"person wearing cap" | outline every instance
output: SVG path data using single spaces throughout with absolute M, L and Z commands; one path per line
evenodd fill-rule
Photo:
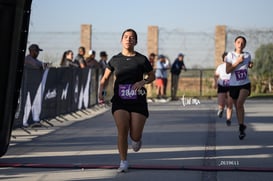
M 95 60 L 96 52 L 94 50 L 90 50 L 89 52 L 89 56 L 86 60 L 86 66 L 90 68 L 99 68 L 100 66 L 100 65 L 96 59 Z
M 166 95 L 164 91 L 166 84 L 166 80 L 168 75 L 167 74 L 167 70 L 169 67 L 168 62 L 166 62 L 166 57 L 163 55 L 159 55 L 158 58 L 158 60 L 156 64 L 156 69 L 155 73 L 156 79 L 156 85 L 157 89 L 156 93 L 157 95 L 157 99 L 167 98 L 166 97 Z
M 184 62 L 184 54 L 180 53 L 179 53 L 177 58 L 174 61 L 171 68 L 171 99 L 173 100 L 177 100 L 176 94 L 177 96 L 177 91 L 179 83 L 179 81 L 181 70 L 185 70 L 185 71 L 187 70 L 185 65 Z
M 45 64 L 41 61 L 37 59 L 38 56 L 40 51 L 44 51 L 36 44 L 31 44 L 28 49 L 29 51 L 29 53 L 25 58 L 24 66 L 28 68 L 41 69 L 43 69 L 45 66 Z

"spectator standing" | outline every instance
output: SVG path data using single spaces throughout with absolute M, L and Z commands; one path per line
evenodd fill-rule
M 168 63 L 166 61 L 166 57 L 163 55 L 159 55 L 158 58 L 158 60 L 156 64 L 156 69 L 155 73 L 156 79 L 157 95 L 157 99 L 166 98 L 166 94 L 164 92 L 165 87 L 166 83 L 167 75 Z
M 60 65 L 62 67 L 78 67 L 78 66 L 77 64 L 73 62 L 73 52 L 72 50 L 68 50 L 64 52 L 62 58 Z
M 150 62 L 152 67 L 154 68 L 155 66 L 156 61 L 155 63 L 156 59 L 155 60 L 156 56 L 155 53 L 151 53 L 149 56 L 149 62 Z
M 147 97 L 149 102 L 152 102 L 151 96 L 152 98 L 152 92 L 154 87 L 154 83 L 153 82 L 149 84 L 148 84 L 145 86 L 147 90 Z M 153 53 L 151 53 L 148 58 L 149 61 L 152 67 L 155 68 L 156 55 Z
M 108 57 L 107 53 L 105 51 L 101 51 L 100 54 L 100 61 L 99 62 L 101 70 L 101 75 L 103 75 L 107 65 L 107 61 Z
M 163 98 L 167 98 L 166 94 L 168 82 L 168 73 L 171 66 L 169 58 L 165 56 L 165 61 L 164 66 L 166 70 L 163 78 L 163 85 L 164 83 L 163 92 Z
M 41 50 L 42 51 L 44 50 L 42 49 L 36 44 L 31 44 L 28 49 L 29 50 L 29 54 L 25 57 L 24 66 L 28 68 L 41 69 L 45 68 L 46 64 L 45 64 L 41 61 L 37 59 L 38 56 Z
M 179 81 L 181 70 L 185 70 L 185 71 L 187 70 L 185 65 L 184 62 L 184 55 L 183 53 L 179 53 L 177 58 L 174 61 L 171 68 L 171 99 L 173 100 L 177 100 L 176 94 L 177 96 L 177 90 L 179 85 Z
M 100 53 L 99 68 L 100 68 L 99 71 L 99 80 L 101 79 L 104 74 L 105 70 L 107 66 L 107 62 L 108 56 L 106 52 L 105 51 L 101 51 Z M 108 82 L 105 82 L 104 87 L 107 87 L 108 86 Z M 107 92 L 105 89 L 103 95 L 106 96 Z M 98 92 L 100 89 L 100 82 L 98 86 Z
M 96 59 L 95 60 L 96 54 L 97 53 L 93 50 L 90 50 L 89 52 L 89 56 L 86 60 L 86 66 L 90 68 L 97 68 L 97 70 L 100 66 L 100 65 Z
M 229 95 L 229 90 L 230 72 L 228 75 L 226 72 L 226 61 L 225 63 L 227 52 L 224 52 L 222 56 L 222 59 L 223 63 L 219 65 L 216 69 L 214 76 L 215 83 L 214 84 L 217 89 L 218 101 L 218 109 L 217 116 L 221 118 L 222 118 L 224 109 L 226 106 L 226 122 L 227 126 L 230 126 L 231 124 L 232 111 L 233 103 L 232 99 Z
M 86 50 L 85 52 L 85 47 L 81 47 L 83 46 L 79 47 L 77 56 L 75 57 L 74 62 L 75 63 L 81 68 L 85 68 L 86 66 L 85 57 L 84 59 L 85 54 Z

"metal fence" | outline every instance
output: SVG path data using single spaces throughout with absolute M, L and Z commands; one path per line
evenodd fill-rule
M 214 70 L 212 69 L 187 69 L 187 71 L 183 71 L 180 75 L 177 94 L 177 97 L 181 97 L 180 98 L 184 96 L 189 97 L 211 97 L 216 96 L 216 89 L 214 89 Z M 171 96 L 171 74 L 169 70 L 168 72 L 168 76 L 166 90 L 166 96 L 169 97 Z M 157 83 L 153 82 L 153 88 L 151 89 L 150 98 L 156 98 L 156 84 Z
M 190 32 L 180 29 L 170 30 L 159 26 L 159 54 L 164 54 L 172 61 L 176 58 L 177 54 L 181 52 L 185 54 L 185 62 L 188 68 L 214 68 L 215 64 L 214 63 L 214 30 L 206 32 Z M 77 49 L 80 45 L 80 31 L 75 32 L 29 32 L 28 45 L 32 43 L 38 43 L 44 50 L 39 57 L 42 60 L 46 62 L 51 62 L 56 66 L 58 66 L 60 62 L 62 54 L 65 50 L 72 49 L 76 54 Z M 230 27 L 227 27 L 227 41 L 226 50 L 229 51 L 233 50 L 233 43 L 236 36 L 241 35 L 245 36 L 248 42 L 245 50 L 251 52 L 253 58 L 255 58 L 255 52 L 257 48 L 263 44 L 273 43 L 273 29 L 238 29 Z M 110 57 L 120 52 L 121 50 L 120 40 L 121 36 L 121 32 L 96 32 L 96 29 L 92 33 L 92 49 L 98 52 L 102 51 L 106 51 Z M 147 32 L 138 32 L 138 45 L 136 46 L 136 50 L 143 54 L 147 54 Z
M 169 30 L 165 28 L 159 27 L 159 54 L 164 54 L 172 62 L 176 58 L 177 54 L 181 52 L 185 54 L 185 64 L 189 71 L 181 74 L 181 87 L 178 93 L 179 95 L 188 94 L 193 94 L 197 96 L 215 95 L 215 91 L 211 87 L 213 69 L 215 69 L 214 56 L 214 34 L 213 30 L 209 32 L 190 32 L 180 29 Z M 46 62 L 52 62 L 54 66 L 59 66 L 62 54 L 66 50 L 70 49 L 77 53 L 77 49 L 80 45 L 80 31 L 78 32 L 30 32 L 29 34 L 28 45 L 32 43 L 37 43 L 45 50 L 37 57 Z M 257 48 L 264 44 L 273 43 L 273 29 L 238 29 L 230 27 L 227 27 L 227 40 L 226 51 L 232 51 L 234 47 L 233 43 L 236 36 L 241 35 L 245 36 L 247 39 L 247 45 L 245 49 L 251 53 L 253 59 L 255 59 L 255 52 Z M 100 51 L 106 51 L 110 58 L 121 51 L 121 46 L 120 44 L 121 32 L 96 32 L 95 29 L 92 33 L 92 48 L 99 54 Z M 146 54 L 147 50 L 147 32 L 138 32 L 138 44 L 135 49 L 142 54 Z M 191 80 L 193 80 L 195 85 L 190 84 Z M 198 76 L 202 81 L 196 79 Z
M 262 45 L 266 44 L 273 43 L 273 29 L 238 29 L 230 27 L 228 27 L 227 30 L 227 43 L 226 48 L 229 52 L 230 51 L 234 49 L 234 39 L 239 35 L 245 36 L 247 40 L 247 44 L 245 49 L 251 53 L 253 58 L 255 58 L 255 51 Z

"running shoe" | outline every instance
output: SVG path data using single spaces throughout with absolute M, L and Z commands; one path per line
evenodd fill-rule
M 142 141 L 141 140 L 136 142 L 132 140 L 132 149 L 136 152 L 138 152 L 140 149 L 142 145 Z
M 121 160 L 120 163 L 120 165 L 117 171 L 119 173 L 123 173 L 128 171 L 128 162 L 125 160 Z
M 226 120 L 226 124 L 227 126 L 231 126 L 231 120 Z
M 246 126 L 243 124 L 239 126 L 239 133 L 240 131 L 239 138 L 241 140 L 243 140 L 246 135 L 245 132 Z
M 220 118 L 224 117 L 223 116 L 223 110 L 219 109 L 217 113 L 217 116 Z

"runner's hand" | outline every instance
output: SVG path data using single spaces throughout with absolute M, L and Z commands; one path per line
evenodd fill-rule
M 135 83 L 132 87 L 133 90 L 138 90 L 142 88 L 145 84 L 145 81 L 143 80 L 140 81 Z

